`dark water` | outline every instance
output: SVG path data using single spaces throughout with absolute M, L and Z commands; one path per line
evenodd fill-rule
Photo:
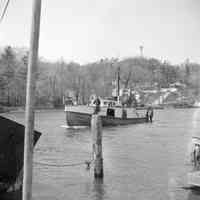
M 58 165 L 60 167 L 45 166 L 34 163 L 33 199 L 38 200 L 62 200 L 66 199 L 75 200 L 115 200 L 128 199 L 147 200 L 151 199 L 156 200 L 191 200 L 200 199 L 200 193 L 197 191 L 186 190 L 182 188 L 186 185 L 186 175 L 190 167 L 187 160 L 188 146 L 192 135 L 197 135 L 200 130 L 200 109 L 188 109 L 186 110 L 181 109 L 177 110 L 161 110 L 155 112 L 155 120 L 153 124 L 144 124 L 110 128 L 104 128 L 103 133 L 104 177 L 104 181 L 94 181 L 93 174 L 93 168 L 87 171 L 85 165 L 71 166 L 62 167 L 62 165 L 68 165 L 83 162 L 91 158 L 92 141 L 91 134 L 89 129 L 73 130 L 66 129 L 61 126 L 65 124 L 65 115 L 63 111 L 44 111 L 36 113 L 36 128 L 43 133 L 35 149 L 34 158 L 35 162 L 39 162 Z M 6 116 L 21 122 L 24 121 L 24 113 L 13 113 Z

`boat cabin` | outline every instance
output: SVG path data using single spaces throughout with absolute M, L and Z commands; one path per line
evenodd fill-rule
M 118 102 L 113 100 L 108 99 L 104 99 L 100 98 L 100 107 L 114 107 L 119 106 Z M 96 106 L 94 102 L 96 100 L 94 99 L 90 101 L 89 106 L 93 106 L 91 107 Z
M 64 101 L 64 104 L 67 106 L 71 106 L 75 104 L 75 102 L 74 102 L 72 97 L 66 97 Z

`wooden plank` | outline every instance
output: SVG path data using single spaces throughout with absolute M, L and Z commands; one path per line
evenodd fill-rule
M 102 126 L 101 117 L 97 114 L 93 115 L 92 116 L 92 120 L 91 120 L 93 140 L 93 144 L 94 162 L 94 177 L 97 178 L 103 178 L 104 174 L 103 171 L 103 161 L 102 144 Z

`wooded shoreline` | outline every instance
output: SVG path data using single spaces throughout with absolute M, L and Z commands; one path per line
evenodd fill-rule
M 133 89 L 139 91 L 147 88 L 152 89 L 157 89 L 167 87 L 171 84 L 178 82 L 186 86 L 181 91 L 184 96 L 185 96 L 195 100 L 199 100 L 200 88 L 199 76 L 200 74 L 200 66 L 198 63 L 194 63 L 187 61 L 175 66 L 169 62 L 160 60 L 155 58 L 135 57 L 121 59 L 115 58 L 108 58 L 102 59 L 96 62 L 81 65 L 75 62 L 65 62 L 63 59 L 56 62 L 49 62 L 43 59 L 40 59 L 36 87 L 36 106 L 43 108 L 56 108 L 63 105 L 63 96 L 72 96 L 78 104 L 87 104 L 89 99 L 90 95 L 95 93 L 102 97 L 110 96 L 114 87 L 116 87 L 116 75 L 117 69 L 120 65 L 120 87 Z M 16 107 L 25 105 L 26 85 L 26 79 L 28 59 L 28 53 L 27 49 L 13 48 L 9 46 L 3 49 L 0 54 L 0 105 L 8 107 Z

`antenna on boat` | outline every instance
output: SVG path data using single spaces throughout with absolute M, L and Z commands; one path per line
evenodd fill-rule
M 118 66 L 117 71 L 117 99 L 118 105 L 120 102 L 119 103 L 120 92 L 120 66 Z

